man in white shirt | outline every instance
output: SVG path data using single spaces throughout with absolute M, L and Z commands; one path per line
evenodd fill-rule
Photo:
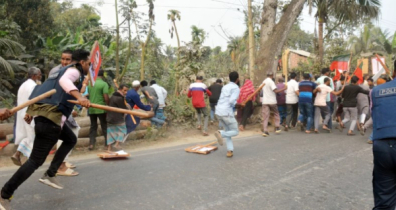
M 324 80 L 325 78 L 329 78 L 330 80 L 330 86 L 334 91 L 334 84 L 333 80 L 329 77 L 330 73 L 330 69 L 328 68 L 323 68 L 321 72 L 322 74 L 322 76 L 317 79 L 316 82 L 318 85 L 323 84 L 324 84 Z M 326 99 L 326 103 L 329 108 L 330 115 L 332 115 L 332 114 L 334 110 L 334 100 L 332 103 L 330 93 L 328 93 Z M 329 129 L 332 129 L 332 121 L 330 118 L 327 125 Z
M 150 83 L 151 86 L 155 91 L 158 97 L 159 107 L 157 110 L 156 114 L 156 118 L 163 120 L 166 120 L 166 118 L 164 115 L 164 108 L 166 107 L 166 103 L 165 103 L 167 96 L 167 91 L 161 86 L 157 84 L 155 80 L 151 80 Z
M 274 81 L 273 80 L 273 72 L 267 72 L 267 78 L 262 82 L 265 84 L 263 88 L 262 110 L 263 118 L 263 134 L 261 134 L 265 137 L 269 136 L 269 133 L 267 129 L 268 125 L 268 121 L 270 116 L 271 110 L 274 114 L 275 122 L 275 131 L 276 133 L 280 133 L 281 131 L 279 127 L 280 125 L 280 117 L 277 105 L 276 93 L 278 93 L 286 90 L 287 89 L 287 85 L 282 89 L 278 90 L 276 85 Z
M 319 133 L 318 129 L 319 127 L 319 123 L 321 115 L 325 116 L 323 124 L 323 129 L 328 131 L 330 132 L 331 131 L 327 125 L 329 120 L 330 120 L 331 116 L 330 110 L 326 102 L 326 98 L 329 93 L 331 93 L 335 95 L 339 95 L 343 92 L 343 87 L 340 91 L 336 92 L 330 87 L 330 81 L 331 79 L 327 77 L 328 78 L 324 78 L 324 84 L 319 84 L 314 92 L 318 92 L 317 93 L 314 104 L 315 108 L 315 115 L 314 119 L 315 133 Z
M 287 114 L 285 127 L 285 131 L 288 131 L 289 127 L 295 127 L 296 123 L 297 123 L 298 111 L 299 89 L 299 85 L 297 81 L 295 79 L 297 75 L 294 72 L 290 74 L 290 81 L 286 84 L 288 84 L 286 94 Z
M 27 107 L 17 112 L 16 121 L 15 143 L 18 147 L 16 152 L 11 158 L 11 159 L 15 165 L 20 166 L 22 165 L 20 156 L 22 154 L 29 159 L 33 146 L 35 134 L 34 127 L 34 123 L 29 124 L 25 122 L 24 118 L 26 113 Z M 22 84 L 18 90 L 17 101 L 18 105 L 22 104 L 29 100 L 29 97 L 39 81 L 41 81 L 42 74 L 40 69 L 31 66 L 28 70 L 28 79 Z

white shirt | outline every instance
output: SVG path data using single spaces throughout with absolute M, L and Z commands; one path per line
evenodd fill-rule
M 25 138 L 26 138 L 32 135 L 34 139 L 34 129 L 27 129 L 27 127 L 32 126 L 32 128 L 34 127 L 33 121 L 30 125 L 25 122 L 24 119 L 27 109 L 27 107 L 24 108 L 17 112 L 16 133 L 15 139 L 15 143 L 18 144 Z M 19 105 L 24 103 L 29 100 L 29 98 L 31 94 L 36 86 L 36 82 L 31 79 L 28 79 L 19 87 L 17 97 L 17 104 Z M 31 135 L 27 132 L 33 132 Z
M 265 84 L 263 88 L 263 97 L 262 104 L 272 105 L 277 104 L 277 102 L 276 95 L 274 91 L 277 87 L 273 80 L 272 79 L 268 77 L 262 82 L 265 83 Z
M 299 85 L 297 81 L 293 79 L 292 79 L 287 83 L 286 98 L 286 104 L 297 104 L 299 99 L 297 94 L 296 93 L 299 89 Z
M 162 87 L 157 84 L 154 84 L 150 86 L 155 90 L 155 91 L 158 97 L 159 107 L 160 108 L 166 107 L 165 106 L 165 102 L 167 95 L 167 91 Z
M 314 104 L 314 106 L 327 106 L 326 101 L 327 95 L 333 91 L 334 90 L 330 87 L 324 84 L 321 84 L 316 87 L 320 89 L 320 92 L 317 92 Z

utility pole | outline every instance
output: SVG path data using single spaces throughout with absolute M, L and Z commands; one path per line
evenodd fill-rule
M 253 26 L 252 7 L 252 0 L 248 0 L 248 22 L 249 40 L 249 75 L 251 80 L 254 80 L 254 76 L 255 58 L 255 54 L 254 31 Z

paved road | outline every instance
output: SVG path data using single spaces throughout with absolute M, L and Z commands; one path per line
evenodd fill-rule
M 225 157 L 227 148 L 223 147 L 209 155 L 190 154 L 183 151 L 186 145 L 162 150 L 152 150 L 132 154 L 132 158 L 125 160 L 104 161 L 97 158 L 77 161 L 79 177 L 60 177 L 60 181 L 65 185 L 65 190 L 58 190 L 45 186 L 37 181 L 45 170 L 42 168 L 17 190 L 12 205 L 14 209 L 96 209 L 140 209 L 144 210 L 157 209 L 163 210 L 170 209 L 263 209 L 267 210 L 278 209 L 286 210 L 319 209 L 333 210 L 370 209 L 373 204 L 371 181 L 372 165 L 371 145 L 366 144 L 366 139 L 360 136 L 348 137 L 336 131 L 332 134 L 314 134 L 308 135 L 295 131 L 266 137 L 256 136 L 236 139 L 234 156 L 231 160 Z M 0 182 L 1 186 L 11 176 L 14 170 L 0 170 Z

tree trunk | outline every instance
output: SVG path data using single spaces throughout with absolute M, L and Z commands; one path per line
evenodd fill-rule
M 324 50 L 324 46 L 323 31 L 324 19 L 320 17 L 319 16 L 318 25 L 318 46 L 319 50 L 318 55 L 318 60 L 321 65 L 323 61 Z
M 141 81 L 144 80 L 145 69 L 144 71 L 145 62 L 146 48 L 149 42 L 151 34 L 152 28 L 153 19 L 151 19 L 150 22 L 149 29 L 146 39 L 145 43 L 142 43 L 141 60 L 140 78 Z
M 118 9 L 117 0 L 115 0 L 116 19 L 116 60 L 115 58 L 116 66 L 116 77 L 118 80 L 119 76 L 119 67 L 120 69 L 119 62 L 119 47 L 120 37 L 119 26 L 118 13 Z
M 254 77 L 255 58 L 255 49 L 254 36 L 252 11 L 252 0 L 248 0 L 248 20 L 249 38 L 249 75 L 252 80 Z
M 254 82 L 256 85 L 262 83 L 268 70 L 272 71 L 276 70 L 277 62 L 274 58 L 281 53 L 282 48 L 285 42 L 294 22 L 301 12 L 304 6 L 305 0 L 292 0 L 283 14 L 278 24 L 271 28 L 265 24 L 272 24 L 265 21 L 268 16 L 267 12 L 271 14 L 271 17 L 275 18 L 275 16 L 272 12 L 276 11 L 275 7 L 268 2 L 274 3 L 274 0 L 266 0 L 264 6 L 263 11 L 263 26 L 261 32 L 260 48 L 259 53 L 259 58 L 256 64 L 259 64 L 259 68 L 255 70 L 255 77 Z
M 119 84 L 121 84 L 122 78 L 125 74 L 128 66 L 131 54 L 132 47 L 131 30 L 130 20 L 128 20 L 128 38 L 129 42 L 128 47 L 128 51 L 124 67 L 120 75 L 119 74 L 119 78 L 116 77 L 119 82 Z
M 254 73 L 255 77 L 251 78 L 255 83 L 256 84 L 260 84 L 262 79 L 264 78 L 263 75 L 260 76 L 260 72 L 262 73 L 267 71 L 267 69 L 263 68 L 264 63 L 268 57 L 264 57 L 264 56 L 261 52 L 265 49 L 266 43 L 269 38 L 273 34 L 275 25 L 277 8 L 278 0 L 265 0 L 264 3 L 261 23 L 260 42 L 260 49 L 258 53 L 258 59 L 256 60 L 256 64 L 258 68 L 254 71 L 259 71 L 256 73 Z
M 178 70 L 180 62 L 180 41 L 178 33 L 175 22 L 173 20 L 173 23 L 174 27 L 177 40 L 178 44 L 177 57 L 177 67 L 174 69 L 176 70 L 175 73 L 175 93 L 173 93 L 177 96 L 178 95 L 179 77 L 179 70 Z

